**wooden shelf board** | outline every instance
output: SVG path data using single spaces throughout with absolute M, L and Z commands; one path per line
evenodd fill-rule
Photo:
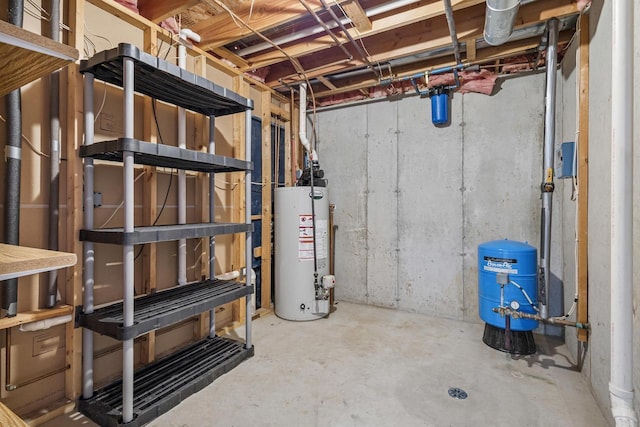
M 76 264 L 77 260 L 76 254 L 14 245 L 0 244 L 0 281 L 9 279 L 53 270 L 71 266 Z
M 26 423 L 12 411 L 1 402 L 0 403 L 0 426 L 28 427 Z
M 21 312 L 13 317 L 5 317 L 0 319 L 0 329 L 6 329 L 28 323 L 71 314 L 72 315 L 74 311 L 72 306 L 68 305 L 62 305 L 49 309 L 38 309 L 31 311 Z
M 0 20 L 0 57 L 4 59 L 4 66 L 0 68 L 0 97 L 35 80 L 61 68 L 78 59 L 79 55 L 76 49 Z

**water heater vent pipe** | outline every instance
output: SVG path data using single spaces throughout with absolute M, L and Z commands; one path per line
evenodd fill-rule
M 486 42 L 490 45 L 496 46 L 505 43 L 512 33 L 521 0 L 486 0 L 486 7 L 484 33 L 483 35 Z
M 300 83 L 300 95 L 299 118 L 299 137 L 301 143 L 309 154 L 311 162 L 319 160 L 315 149 L 312 149 L 310 142 L 307 138 L 306 125 L 306 101 L 307 97 L 306 92 L 307 87 L 306 83 Z

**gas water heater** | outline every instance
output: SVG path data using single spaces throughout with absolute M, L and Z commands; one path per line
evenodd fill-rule
M 313 192 L 310 186 L 281 187 L 275 190 L 275 234 L 274 238 L 275 254 L 275 314 L 284 319 L 298 321 L 314 320 L 329 315 L 329 290 L 334 284 L 333 276 L 329 276 L 329 195 L 327 187 L 314 187 Z M 312 212 L 315 211 L 315 220 Z

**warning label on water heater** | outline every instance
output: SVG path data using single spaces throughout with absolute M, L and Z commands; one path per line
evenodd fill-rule
M 313 250 L 313 222 L 311 214 L 303 214 L 299 216 L 298 260 L 313 260 L 314 255 Z M 328 254 L 328 220 L 316 220 L 316 247 L 318 259 L 326 259 Z

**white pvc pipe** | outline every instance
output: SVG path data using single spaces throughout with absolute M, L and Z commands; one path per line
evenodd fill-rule
M 612 67 L 611 118 L 612 122 L 611 135 L 611 282 L 611 365 L 609 389 L 613 416 L 618 427 L 637 426 L 638 420 L 634 409 L 633 370 L 633 120 L 633 1 L 621 0 L 613 0 L 612 5 Z
M 125 424 L 133 420 L 134 351 L 134 339 L 123 340 L 122 418 Z M 134 252 L 132 244 L 123 245 L 123 327 L 131 327 L 134 323 Z M 133 153 L 129 151 L 123 151 L 123 173 L 124 201 L 123 205 L 124 217 L 124 233 L 132 233 L 134 229 L 134 160 Z M 132 59 L 124 58 L 124 67 L 123 85 L 124 93 L 123 108 L 124 138 L 134 138 L 134 64 Z
M 87 314 L 93 313 L 94 307 L 94 246 L 93 242 L 85 241 L 83 245 L 84 249 L 83 265 L 84 275 L 83 312 Z M 93 333 L 90 329 L 84 328 L 82 333 L 83 337 L 82 348 L 83 353 L 82 362 L 83 375 L 82 392 L 83 398 L 87 399 L 93 396 Z M 94 75 L 86 72 L 84 79 L 84 140 L 84 145 L 91 145 L 94 141 L 94 112 L 93 108 L 94 96 Z M 92 229 L 94 225 L 93 213 L 94 173 L 93 158 L 86 157 L 84 161 L 84 197 L 83 201 L 84 215 L 84 229 Z
M 69 314 L 70 315 L 65 315 L 33 322 L 22 324 L 18 327 L 21 332 L 29 332 L 49 329 L 49 328 L 67 323 L 73 320 L 73 317 Z
M 306 110 L 307 96 L 306 91 L 307 87 L 306 83 L 300 83 L 299 120 L 299 138 L 301 143 L 309 154 L 312 161 L 318 161 L 318 157 L 316 151 L 312 149 L 309 140 L 307 139 L 306 124 Z
M 252 243 L 252 232 L 248 231 L 246 234 L 245 259 L 246 259 L 245 282 L 247 286 L 252 286 L 250 273 L 252 265 L 253 252 Z M 251 225 L 251 190 L 252 172 L 250 170 L 246 172 L 245 185 L 245 223 Z M 247 162 L 251 162 L 251 127 L 251 109 L 245 110 L 245 157 Z M 251 324 L 252 320 L 251 305 L 251 295 L 245 296 L 246 310 L 245 333 L 246 342 L 245 347 L 248 349 L 252 347 L 251 338 Z
M 178 171 L 178 224 L 186 224 L 186 172 L 182 169 Z M 178 284 L 183 285 L 187 284 L 186 239 L 179 239 L 178 244 Z M 178 148 L 186 149 L 186 111 L 183 107 L 178 107 L 178 126 L 177 130 Z M 181 41 L 178 45 L 178 66 L 183 69 L 186 69 L 186 48 Z

